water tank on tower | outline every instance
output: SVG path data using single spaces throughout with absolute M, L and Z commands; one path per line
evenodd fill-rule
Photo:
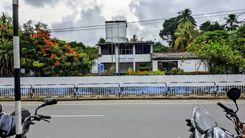
M 105 25 L 106 25 L 105 29 L 106 37 L 106 42 L 110 42 L 117 43 L 126 42 L 127 30 L 127 23 L 124 19 L 123 21 L 105 21 Z

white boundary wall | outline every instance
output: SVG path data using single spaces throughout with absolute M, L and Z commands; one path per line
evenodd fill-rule
M 165 83 L 178 82 L 180 83 L 185 82 L 217 82 L 215 83 L 223 82 L 232 83 L 237 82 L 241 83 L 245 85 L 245 76 L 244 74 L 241 74 L 237 75 L 175 75 L 155 76 L 101 76 L 81 77 L 25 77 L 21 78 L 21 84 L 24 85 L 46 84 L 71 84 L 92 83 L 128 83 L 147 82 L 167 82 Z M 13 85 L 15 79 L 11 78 L 0 78 L 0 85 Z

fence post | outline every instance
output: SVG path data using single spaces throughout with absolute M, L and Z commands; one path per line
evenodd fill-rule
M 118 94 L 119 100 L 121 98 L 122 90 L 121 91 L 122 88 L 119 82 L 118 84 L 117 82 L 118 86 Z
M 29 86 L 31 87 L 30 90 L 31 88 L 30 95 L 31 100 L 33 100 L 33 95 L 34 91 L 33 93 L 34 90 L 32 85 Z
M 213 82 L 215 86 L 215 92 L 214 90 L 215 96 L 215 98 L 217 98 L 217 94 L 218 88 L 217 83 L 215 81 Z
M 170 89 L 167 83 L 166 84 L 167 89 L 166 94 L 166 98 L 169 98 L 170 100 L 170 94 L 169 93 Z
M 71 95 L 75 98 L 74 99 L 77 97 L 78 99 L 77 94 L 77 89 L 76 84 L 73 84 L 74 88 L 73 86 L 73 95 Z

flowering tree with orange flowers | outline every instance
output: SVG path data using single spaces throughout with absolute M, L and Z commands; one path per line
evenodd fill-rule
M 46 24 L 38 23 L 33 26 L 32 22 L 28 20 L 28 22 L 22 25 L 20 29 L 20 37 L 21 59 L 21 68 L 25 68 L 25 75 L 30 76 L 31 74 L 35 74 L 35 76 L 76 76 L 85 75 L 90 72 L 92 65 L 92 61 L 97 58 L 98 52 L 97 48 L 93 47 L 86 47 L 83 43 L 71 42 L 70 43 L 60 40 L 51 37 L 50 32 Z M 13 34 L 12 30 L 13 25 L 11 17 L 4 14 L 0 18 L 0 77 L 3 76 L 8 77 L 13 75 L 13 43 L 12 45 Z
M 92 65 L 92 60 L 97 57 L 92 58 L 85 53 L 87 48 L 83 45 L 75 42 L 69 43 L 63 41 L 51 38 L 50 34 L 50 30 L 48 30 L 44 24 L 39 23 L 35 29 L 30 29 L 30 25 L 28 30 L 32 30 L 32 33 L 29 33 L 29 45 L 26 46 L 26 48 L 21 48 L 25 51 L 29 50 L 35 52 L 30 55 L 28 54 L 23 56 L 22 60 L 23 64 L 22 66 L 27 69 L 31 70 L 35 72 L 36 76 L 75 76 L 84 75 L 89 72 Z

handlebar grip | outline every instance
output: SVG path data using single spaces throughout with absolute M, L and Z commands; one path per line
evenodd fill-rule
M 48 116 L 40 115 L 40 118 L 45 119 L 51 119 L 51 116 Z
M 219 102 L 217 102 L 217 105 L 224 109 L 226 112 L 235 112 L 233 110 L 227 107 L 226 106 Z

